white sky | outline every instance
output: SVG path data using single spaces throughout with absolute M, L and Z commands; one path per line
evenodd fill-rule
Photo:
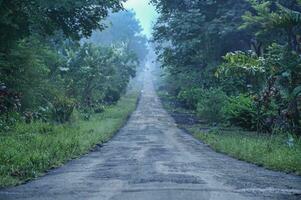
M 144 34 L 149 38 L 151 37 L 152 29 L 152 27 L 155 22 L 158 15 L 153 6 L 149 4 L 149 0 L 128 0 L 124 5 L 126 9 L 132 9 L 136 12 L 136 16 L 139 21 L 140 21 L 141 25 L 144 30 Z

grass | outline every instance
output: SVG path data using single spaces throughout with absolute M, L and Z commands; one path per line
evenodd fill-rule
M 17 124 L 13 132 L 9 132 L 5 134 L 0 135 L 0 187 L 14 186 L 42 175 L 46 171 L 52 168 L 60 166 L 67 162 L 68 160 L 76 158 L 88 152 L 96 145 L 107 141 L 122 127 L 131 113 L 135 110 L 138 97 L 138 93 L 126 95 L 115 105 L 106 109 L 106 111 L 100 114 L 95 114 L 88 122 L 80 119 L 75 119 L 72 123 L 64 125 L 54 125 L 40 122 L 36 122 L 32 124 Z
M 196 126 L 188 128 L 188 129 L 196 138 L 208 144 L 215 150 L 218 152 L 224 153 L 236 158 L 242 160 L 259 165 L 265 167 L 269 169 L 281 171 L 289 173 L 294 173 L 301 176 L 301 138 L 294 138 L 294 145 L 290 147 L 287 143 L 288 137 L 284 135 L 268 135 L 239 131 L 210 131 L 207 133 L 200 131 L 200 128 Z
M 225 128 L 221 130 L 216 128 L 212 128 L 212 125 L 208 124 L 199 124 L 193 125 L 183 124 L 179 124 L 180 127 L 185 129 L 189 132 L 196 138 L 209 145 L 213 149 L 218 152 L 226 154 L 235 158 L 262 166 L 269 169 L 290 173 L 294 173 L 301 176 L 301 138 L 295 137 L 294 140 L 294 145 L 290 147 L 288 144 L 288 135 L 282 134 L 276 135 L 260 134 L 234 129 L 227 129 Z M 165 95 L 159 92 L 160 97 L 163 103 L 164 108 L 173 113 L 180 113 L 184 114 L 186 113 L 195 114 L 191 111 L 189 111 L 174 105 L 174 97 L 169 95 Z M 203 131 L 208 129 L 211 131 Z

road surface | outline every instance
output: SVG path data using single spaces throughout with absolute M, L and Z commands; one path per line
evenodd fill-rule
M 0 199 L 8 200 L 12 199 L 57 200 L 64 199 L 68 200 L 81 199 L 87 200 L 91 199 L 100 200 L 216 200 L 291 199 L 301 199 L 301 177 L 271 171 L 216 153 L 208 147 L 176 127 L 173 120 L 163 108 L 155 92 L 150 75 L 144 75 L 144 88 L 137 109 L 129 120 L 127 124 L 110 142 L 81 158 L 70 162 L 60 168 L 53 170 L 43 177 L 18 187 L 0 190 Z

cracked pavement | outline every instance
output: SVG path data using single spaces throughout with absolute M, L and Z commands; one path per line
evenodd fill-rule
M 57 200 L 63 199 L 132 200 L 220 200 L 286 199 L 293 200 L 301 199 L 301 177 L 268 170 L 215 152 L 206 145 L 200 142 L 178 128 L 172 118 L 163 108 L 155 91 L 150 73 L 146 72 L 144 76 L 144 86 L 137 109 L 132 115 L 128 122 L 116 135 L 112 140 L 79 159 L 71 161 L 62 167 L 52 170 L 44 176 L 21 186 L 0 190 L 0 200 L 30 199 Z

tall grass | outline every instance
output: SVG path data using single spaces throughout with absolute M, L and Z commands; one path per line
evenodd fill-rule
M 124 124 L 131 113 L 135 110 L 138 97 L 137 93 L 133 94 L 129 94 L 124 97 L 115 105 L 106 109 L 103 113 L 93 115 L 89 121 L 78 119 L 69 124 L 63 125 L 56 125 L 40 122 L 36 122 L 32 124 L 18 123 L 13 131 L 0 135 L 0 187 L 16 185 L 36 177 L 42 174 L 47 170 L 51 168 L 60 166 L 70 159 L 78 157 L 93 148 L 96 144 L 100 144 L 109 140 Z
M 236 158 L 263 166 L 270 169 L 283 171 L 290 173 L 295 173 L 301 176 L 301 139 L 296 137 L 295 136 L 293 144 L 288 146 L 288 137 L 285 135 L 266 135 L 246 132 L 238 131 L 215 131 L 207 133 L 202 132 L 199 128 L 194 127 L 189 129 L 197 139 L 199 139 L 208 144 L 214 149 L 219 152 L 227 154 Z
M 231 156 L 235 158 L 259 165 L 269 169 L 281 171 L 289 173 L 294 173 L 301 176 L 301 137 L 293 137 L 293 142 L 289 145 L 290 141 L 288 135 L 283 133 L 278 135 L 258 134 L 253 132 L 241 131 L 235 128 L 219 130 L 218 128 L 212 128 L 212 124 L 203 124 L 203 123 L 192 125 L 179 122 L 179 126 L 192 134 L 196 138 L 209 145 L 213 149 L 217 151 Z M 184 114 L 188 112 L 196 114 L 176 106 L 171 102 L 175 101 L 174 97 L 168 94 L 159 91 L 159 94 L 165 109 L 172 113 L 179 113 Z

